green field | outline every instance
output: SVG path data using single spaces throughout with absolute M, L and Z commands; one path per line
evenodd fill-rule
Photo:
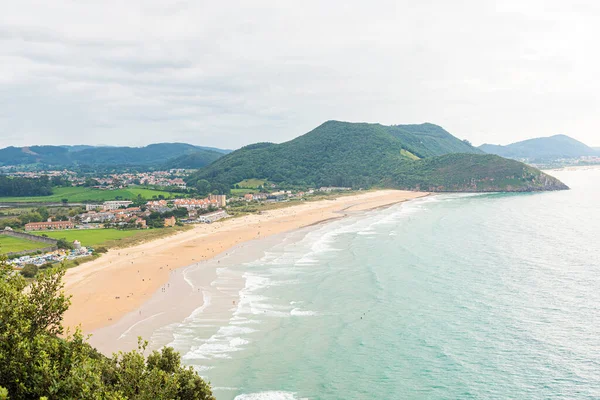
M 257 188 L 260 186 L 264 186 L 267 182 L 266 180 L 256 179 L 246 179 L 242 181 L 241 181 L 236 184 L 237 185 L 241 188 Z
M 114 200 L 118 197 L 123 200 L 130 200 L 135 198 L 139 195 L 146 199 L 151 199 L 155 196 L 161 195 L 167 198 L 171 197 L 172 193 L 157 190 L 142 188 L 131 188 L 112 190 L 102 190 L 84 187 L 63 187 L 59 188 L 54 188 L 54 193 L 49 196 L 17 197 L 4 197 L 0 198 L 0 202 L 19 202 L 23 203 L 34 202 L 53 202 L 60 203 L 62 199 L 68 199 L 69 203 L 74 203 L 88 201 L 105 201 Z
M 53 231 L 39 232 L 34 234 L 42 235 L 42 234 L 54 239 L 65 239 L 70 242 L 77 240 L 81 242 L 82 246 L 88 246 L 92 247 L 103 246 L 110 242 L 116 241 L 143 233 L 143 231 L 137 230 L 98 229 L 92 229 L 88 230 L 73 230 Z
M 242 196 L 248 193 L 256 193 L 259 191 L 256 189 L 231 189 L 231 195 L 234 196 Z
M 4 235 L 0 235 L 0 254 L 4 254 L 12 252 L 18 252 L 28 250 L 33 250 L 48 247 L 49 245 L 44 243 L 31 241 L 19 238 Z

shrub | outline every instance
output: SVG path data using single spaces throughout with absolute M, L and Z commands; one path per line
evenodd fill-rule
M 0 259 L 0 361 L 0 400 L 9 398 L 13 400 L 36 399 L 90 399 L 135 400 L 156 399 L 215 400 L 211 392 L 210 386 L 190 368 L 181 367 L 179 354 L 169 347 L 152 353 L 146 358 L 143 354 L 148 344 L 140 339 L 138 349 L 127 353 L 120 352 L 109 358 L 101 354 L 86 342 L 86 338 L 78 328 L 73 335 L 65 334 L 61 322 L 70 302 L 64 291 L 62 280 L 65 272 L 64 268 L 53 268 L 41 272 L 36 281 L 29 285 L 22 276 L 13 273 L 10 267 Z
M 32 264 L 26 264 L 21 271 L 21 275 L 27 278 L 32 278 L 36 276 L 38 272 L 38 268 L 36 265 Z
M 73 244 L 68 241 L 64 238 L 60 238 L 62 239 L 58 239 L 57 243 L 57 247 L 60 249 L 73 249 Z

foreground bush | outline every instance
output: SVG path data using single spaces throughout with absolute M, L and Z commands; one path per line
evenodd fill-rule
M 70 303 L 64 294 L 62 280 L 64 269 L 53 268 L 42 271 L 38 274 L 38 280 L 26 289 L 26 281 L 20 274 L 16 274 L 0 259 L 0 400 L 8 396 L 11 400 L 48 398 L 53 399 L 133 399 L 140 400 L 163 399 L 183 399 L 214 400 L 209 385 L 190 368 L 181 367 L 179 354 L 171 348 L 163 348 L 160 352 L 154 351 L 146 358 L 143 354 L 148 343 L 140 341 L 138 350 L 115 354 L 110 358 L 105 357 L 89 345 L 80 330 L 63 338 L 62 318 Z

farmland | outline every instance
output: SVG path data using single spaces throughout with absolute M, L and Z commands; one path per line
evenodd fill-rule
M 59 188 L 54 188 L 52 195 L 46 196 L 16 197 L 1 197 L 0 202 L 29 203 L 60 203 L 62 199 L 66 199 L 71 203 L 97 201 L 106 201 L 118 199 L 121 200 L 130 200 L 135 198 L 139 195 L 147 200 L 161 195 L 167 198 L 171 197 L 172 193 L 156 190 L 136 187 L 130 188 L 111 190 L 103 190 L 84 187 L 61 187 Z
M 139 230 L 96 229 L 80 230 L 71 230 L 51 231 L 37 232 L 38 235 L 43 235 L 55 239 L 64 239 L 70 242 L 77 240 L 81 242 L 82 246 L 91 247 L 121 248 L 137 244 L 144 241 L 151 240 L 178 232 L 190 228 L 188 227 L 174 227 L 174 228 Z
M 0 235 L 0 254 L 4 254 L 12 252 L 18 252 L 28 250 L 33 250 L 48 247 L 48 244 L 37 242 L 31 241 L 23 239 L 4 235 Z
M 83 246 L 91 246 L 89 247 L 104 246 L 107 242 L 114 241 L 118 241 L 128 237 L 133 236 L 142 232 L 138 230 L 98 229 L 91 229 L 87 230 L 74 230 L 52 231 L 48 231 L 41 233 L 35 233 L 39 235 L 45 235 L 48 237 L 55 239 L 65 239 L 69 242 L 72 242 L 76 240 L 80 241 Z

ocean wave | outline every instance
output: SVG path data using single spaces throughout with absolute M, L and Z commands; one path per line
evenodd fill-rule
M 125 331 L 119 336 L 118 340 L 120 340 L 125 337 L 137 326 L 143 323 L 153 319 L 163 314 L 164 314 L 164 312 L 160 312 L 137 322 L 132 325 Z
M 234 400 L 303 400 L 305 399 L 300 399 L 296 397 L 296 393 L 291 392 L 279 391 L 265 391 L 263 392 L 237 395 Z
M 304 310 L 302 310 L 298 308 L 295 308 L 291 310 L 290 315 L 295 316 L 314 316 L 318 315 L 318 313 L 314 311 Z
M 240 337 L 226 338 L 217 338 L 216 335 L 207 341 L 199 346 L 195 346 L 181 358 L 185 360 L 196 359 L 227 359 L 231 358 L 230 353 L 242 350 L 242 346 L 248 345 L 249 341 Z
M 184 322 L 195 319 L 201 314 L 205 311 L 204 310 L 212 304 L 212 297 L 209 291 L 202 291 L 203 297 L 203 304 L 199 307 L 194 310 L 190 315 L 190 316 L 185 319 Z

